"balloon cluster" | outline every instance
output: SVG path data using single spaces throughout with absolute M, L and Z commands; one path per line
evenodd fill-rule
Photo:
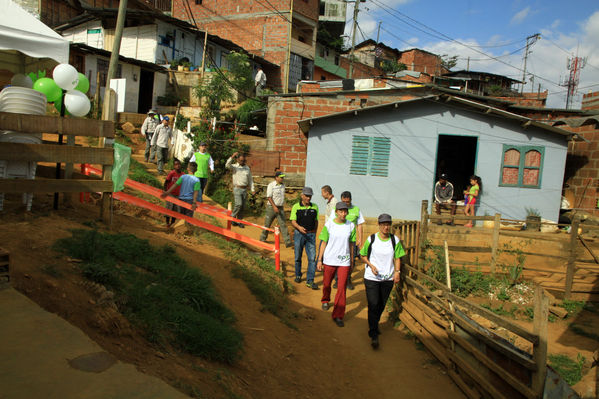
M 72 66 L 68 64 L 59 64 L 54 69 L 52 74 L 53 78 L 44 77 L 37 79 L 33 85 L 33 89 L 44 94 L 48 102 L 53 102 L 56 109 L 60 112 L 63 102 L 63 90 L 67 90 L 64 96 L 64 104 L 69 114 L 80 117 L 87 115 L 91 108 L 91 104 L 88 98 L 85 94 L 89 90 L 90 82 L 84 74 L 80 73 Z

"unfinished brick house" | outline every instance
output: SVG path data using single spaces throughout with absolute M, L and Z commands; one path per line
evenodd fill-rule
M 172 16 L 190 23 L 203 30 L 235 43 L 250 52 L 258 55 L 281 67 L 277 69 L 266 70 L 268 87 L 280 92 L 295 91 L 296 84 L 303 79 L 313 79 L 316 37 L 319 15 L 319 0 L 271 0 L 267 3 L 248 0 L 200 0 L 193 2 L 182 0 L 172 0 Z

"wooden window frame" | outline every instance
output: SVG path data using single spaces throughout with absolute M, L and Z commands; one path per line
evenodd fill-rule
M 504 144 L 503 147 L 501 161 L 502 159 L 499 180 L 499 187 L 506 187 L 533 188 L 540 189 L 541 187 L 543 166 L 544 162 L 545 148 L 541 146 L 532 146 L 512 145 Z M 504 168 L 511 168 L 518 169 L 518 184 L 509 184 L 503 183 L 503 176 Z M 535 169 L 539 170 L 539 173 L 537 185 L 526 185 L 523 183 L 524 177 L 524 169 Z M 505 157 L 506 152 L 513 149 L 520 152 L 520 160 L 518 166 L 512 165 L 504 165 Z M 532 150 L 539 152 L 541 155 L 540 165 L 538 167 L 528 166 L 525 165 L 526 159 L 526 154 Z

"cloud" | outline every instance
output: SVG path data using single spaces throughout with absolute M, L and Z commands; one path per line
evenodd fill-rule
M 519 24 L 524 21 L 529 14 L 531 10 L 530 6 L 528 6 L 514 15 L 510 21 L 510 24 Z
M 561 22 L 559 19 L 556 19 L 551 25 L 550 27 L 553 29 L 555 29 L 560 26 Z

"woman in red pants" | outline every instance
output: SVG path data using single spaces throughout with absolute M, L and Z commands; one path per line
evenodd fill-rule
M 348 212 L 348 207 L 346 203 L 339 201 L 336 205 L 335 218 L 327 221 L 324 226 L 319 237 L 322 242 L 319 251 L 317 267 L 320 272 L 324 269 L 322 307 L 325 311 L 329 309 L 330 296 L 331 292 L 331 282 L 337 272 L 338 278 L 338 288 L 336 293 L 332 315 L 333 321 L 340 327 L 344 326 L 343 318 L 344 318 L 346 303 L 346 290 L 347 276 L 354 258 L 353 250 L 355 246 L 350 244 L 356 242 L 356 229 L 354 224 L 346 220 Z

